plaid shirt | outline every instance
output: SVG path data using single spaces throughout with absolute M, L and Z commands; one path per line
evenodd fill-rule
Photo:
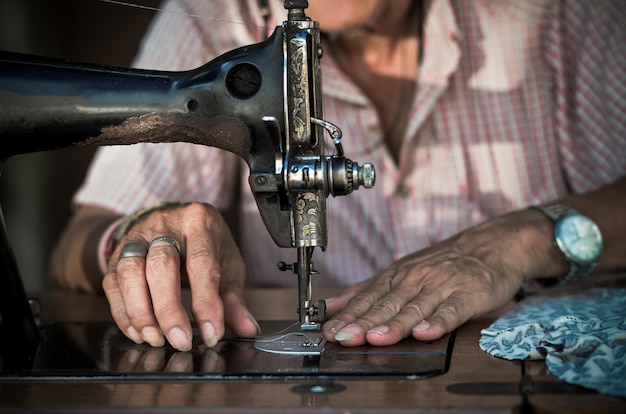
M 591 191 L 626 174 L 626 30 L 626 10 L 621 0 L 596 2 L 532 0 L 487 1 L 434 0 L 424 27 L 424 54 L 400 159 L 397 163 L 387 150 L 375 107 L 339 69 L 330 52 L 322 58 L 325 118 L 342 128 L 345 155 L 358 163 L 371 162 L 376 166 L 377 182 L 374 188 L 328 200 L 329 243 L 325 252 L 316 251 L 314 259 L 319 275 L 314 278 L 315 286 L 341 286 L 368 278 L 399 258 L 499 214 L 574 193 Z M 276 270 L 276 261 L 295 262 L 295 250 L 276 247 L 264 227 L 247 182 L 247 166 L 235 156 L 214 148 L 178 143 L 100 148 L 84 184 L 75 195 L 75 203 L 100 205 L 125 214 L 163 200 L 203 201 L 224 209 L 239 208 L 240 245 L 248 267 L 251 286 L 296 286 L 296 276 Z M 265 35 L 256 0 L 177 1 L 165 4 L 172 13 L 160 13 L 148 33 L 136 63 L 140 67 L 164 70 L 192 69 L 235 47 L 260 41 Z M 272 0 L 273 26 L 285 19 L 282 2 Z M 232 205 L 240 190 L 240 204 Z

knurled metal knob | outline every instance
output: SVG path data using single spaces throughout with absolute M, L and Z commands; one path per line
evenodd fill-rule
M 357 183 L 355 189 L 361 184 L 364 188 L 372 188 L 375 183 L 375 169 L 372 163 L 364 163 L 362 166 L 358 167 L 357 177 Z
M 362 186 L 365 188 L 372 188 L 375 182 L 375 171 L 374 166 L 370 163 L 365 163 L 361 166 L 351 160 L 344 157 L 329 157 L 329 163 L 328 192 L 334 196 L 343 195 L 347 195 Z

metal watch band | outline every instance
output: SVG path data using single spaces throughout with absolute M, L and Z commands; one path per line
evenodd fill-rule
M 588 275 L 594 270 L 598 263 L 595 262 L 584 265 L 578 264 L 570 261 L 571 265 L 570 270 L 566 275 L 561 278 L 561 283 L 565 284 L 574 282 L 578 280 L 582 279 Z
M 560 218 L 567 215 L 577 213 L 577 211 L 570 207 L 564 204 L 560 203 L 551 203 L 553 204 L 534 205 L 533 207 L 541 212 L 556 222 Z

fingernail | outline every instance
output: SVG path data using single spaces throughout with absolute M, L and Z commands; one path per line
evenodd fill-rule
M 337 341 L 348 341 L 354 339 L 361 331 L 361 329 L 356 325 L 354 325 L 350 324 L 341 329 L 335 336 L 334 339 Z
M 129 327 L 128 327 L 126 331 L 126 335 L 133 341 L 137 344 L 142 344 L 144 341 L 141 337 L 137 330 L 133 327 L 131 326 Z
M 171 345 L 178 350 L 185 352 L 191 350 L 192 346 L 192 342 L 190 337 L 181 329 L 177 327 L 173 327 L 168 333 L 168 339 Z
M 202 324 L 200 330 L 201 328 L 201 335 L 203 339 L 204 343 L 207 347 L 212 348 L 217 344 L 218 340 L 215 328 L 213 324 L 209 322 L 205 322 L 207 323 Z
M 261 329 L 259 324 L 255 318 L 248 312 L 249 317 L 250 321 L 254 324 L 257 330 L 257 335 L 260 335 L 261 333 Z
M 142 329 L 141 333 L 141 337 L 152 346 L 157 347 L 162 347 L 165 342 L 164 338 L 160 331 L 156 328 L 151 326 L 147 326 Z
M 413 331 L 417 331 L 419 332 L 427 330 L 430 326 L 429 322 L 428 322 L 425 320 L 424 320 L 421 322 L 413 328 Z
M 368 334 L 373 333 L 382 336 L 388 332 L 390 328 L 389 327 L 388 325 L 381 325 L 371 329 L 367 332 Z
M 332 320 L 325 323 L 323 327 L 324 331 L 328 332 L 332 334 L 335 334 L 341 329 L 345 326 L 345 323 L 339 320 Z
M 260 335 L 261 333 L 261 328 L 257 321 L 254 318 L 253 321 L 256 327 L 257 331 L 257 335 Z

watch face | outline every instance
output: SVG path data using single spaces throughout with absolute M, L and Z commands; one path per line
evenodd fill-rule
M 601 253 L 603 245 L 602 237 L 599 228 L 592 220 L 585 216 L 580 214 L 573 214 L 562 218 L 557 222 L 555 233 L 557 243 L 567 257 L 579 263 L 587 263 L 596 261 Z

